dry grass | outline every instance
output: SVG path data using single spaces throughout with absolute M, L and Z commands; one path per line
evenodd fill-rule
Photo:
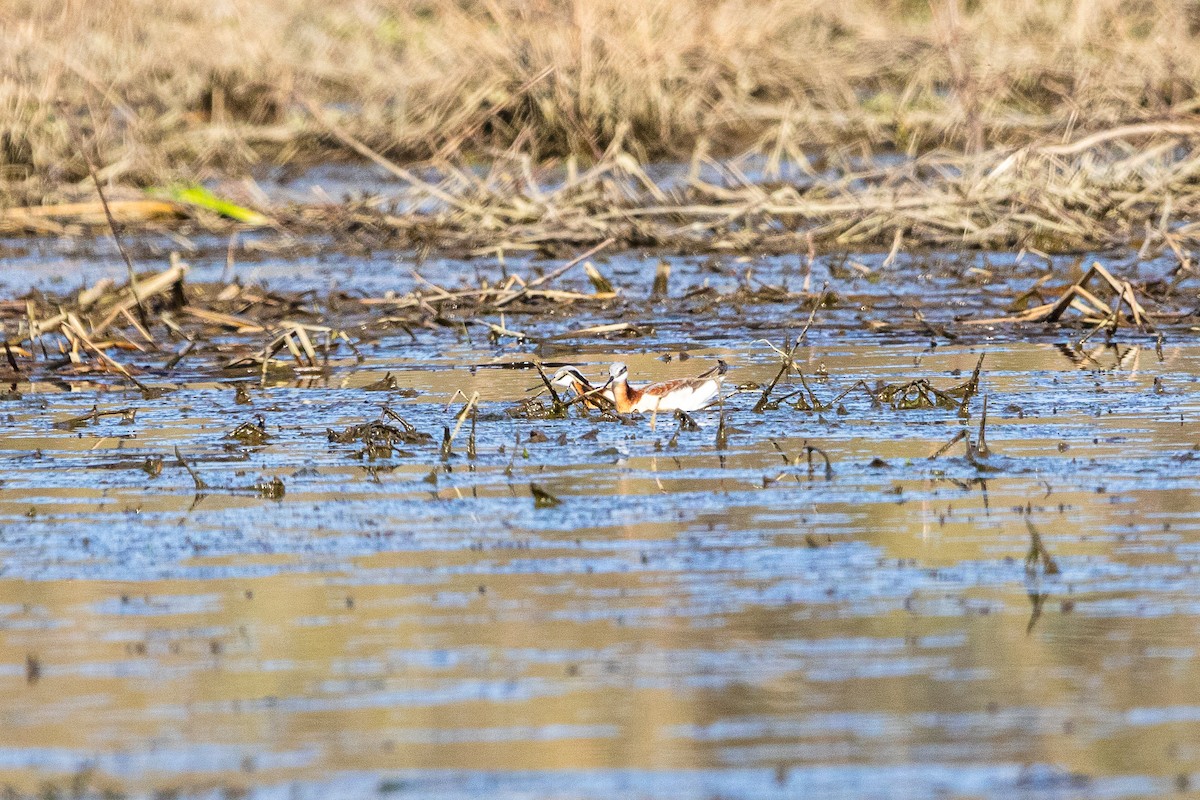
M 1059 244 L 1128 241 L 1161 213 L 1165 198 L 1195 174 L 1176 150 L 1131 162 L 1151 135 L 1065 152 L 1052 146 L 1120 125 L 1174 124 L 1175 143 L 1190 143 L 1200 81 L 1200 3 L 1190 0 L 807 0 L 628 2 L 624 0 L 460 0 L 321 2 L 309 0 L 114 0 L 108 2 L 12 0 L 0 12 L 0 196 L 9 204 L 36 204 L 71 196 L 64 189 L 88 176 L 80 145 L 93 148 L 101 180 L 142 186 L 240 173 L 262 163 L 307 163 L 350 151 L 349 138 L 396 162 L 420 161 L 450 173 L 449 162 L 526 159 L 543 165 L 568 156 L 610 170 L 654 159 L 687 159 L 752 151 L 803 165 L 813 154 L 958 153 L 969 160 L 937 158 L 941 175 L 917 175 L 910 163 L 863 183 L 838 170 L 816 196 L 732 187 L 733 195 L 694 193 L 683 202 L 647 191 L 639 199 L 606 197 L 611 212 L 641 206 L 752 206 L 748 214 L 817 220 L 817 240 L 887 242 L 897 235 L 989 245 L 1018 242 L 1035 226 Z M 487 188 L 465 187 L 459 195 L 485 193 L 455 224 L 495 226 L 543 218 L 523 189 L 517 221 L 490 179 Z M 620 230 L 552 235 L 565 242 L 600 240 Z M 670 242 L 675 225 L 625 236 Z M 700 210 L 673 222 L 711 224 Z M 996 173 L 1018 147 L 1024 155 Z
M 1058 253 L 1097 248 L 1134 247 L 1151 256 L 1169 252 L 1190 273 L 1196 266 L 1190 250 L 1200 245 L 1200 157 L 1187 144 L 1200 136 L 1200 123 L 1122 127 L 1065 144 L 1001 147 L 974 154 L 935 153 L 883 163 L 834 157 L 780 166 L 760 157 L 719 161 L 696 157 L 666 181 L 653 179 L 630 153 L 615 147 L 587 170 L 532 170 L 526 158 L 498 155 L 486 173 L 447 166 L 422 178 L 371 153 L 407 182 L 388 195 L 350 202 L 264 207 L 266 224 L 290 235 L 325 234 L 346 247 L 399 247 L 474 255 L 532 252 L 563 256 L 597 245 L 662 248 L 678 252 L 748 252 L 809 253 L 837 250 L 881 250 L 895 253 L 915 247 L 1017 249 Z M 110 190 L 110 211 L 119 227 L 134 231 L 170 227 L 182 235 L 194 232 L 233 233 L 240 226 L 201 207 L 163 199 L 138 199 L 130 190 Z M 0 209 L 0 234 L 73 236 L 106 231 L 110 225 L 100 201 Z
M 9 179 L 29 169 L 48 177 L 80 178 L 84 172 L 70 133 L 72 122 L 95 136 L 108 177 L 152 181 L 167 173 L 246 168 L 262 158 L 288 159 L 338 145 L 305 113 L 302 98 L 337 110 L 349 132 L 396 160 L 515 146 L 537 159 L 569 154 L 597 157 L 616 137 L 643 158 L 686 156 L 705 144 L 719 153 L 751 145 L 807 147 L 855 142 L 908 149 L 1024 143 L 1031 133 L 1068 137 L 1073 130 L 1190 114 L 1200 85 L 1200 5 L 1190 0 L 977 0 L 959 6 L 952 0 L 764 0 L 753 2 L 585 0 L 460 0 L 321 2 L 314 0 L 110 0 L 106 2 L 13 0 L 0 13 L 0 124 Z

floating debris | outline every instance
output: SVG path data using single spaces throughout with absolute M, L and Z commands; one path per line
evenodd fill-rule
M 148 456 L 143 462 L 141 468 L 146 474 L 153 478 L 161 476 L 163 468 L 163 457 L 160 455 Z
M 277 475 L 268 480 L 264 480 L 255 484 L 254 489 L 259 496 L 267 499 L 280 500 L 285 496 L 285 484 Z
M 364 444 L 364 449 L 358 453 L 359 457 L 375 460 L 404 454 L 399 445 L 422 445 L 431 443 L 434 437 L 418 430 L 401 416 L 386 406 L 381 411 L 381 416 L 379 420 L 349 426 L 341 431 L 326 429 L 326 436 L 330 442 L 343 444 L 360 443 Z
M 562 501 L 557 497 L 547 491 L 536 483 L 530 482 L 529 487 L 530 491 L 534 499 L 534 507 L 540 509 L 551 508 L 560 505 Z
M 1079 324 L 1096 328 L 1105 328 L 1114 333 L 1122 321 L 1121 308 L 1128 309 L 1127 320 L 1141 331 L 1154 331 L 1152 319 L 1138 299 L 1133 283 L 1115 278 L 1100 262 L 1095 262 L 1074 284 L 1067 287 L 1056 300 L 1035 306 L 1006 317 L 978 320 L 967 320 L 963 324 L 992 324 L 1010 322 L 1056 323 L 1063 319 L 1068 311 L 1075 311 Z M 1024 304 L 1029 298 L 1036 295 L 1049 277 L 1045 276 L 1014 300 L 1014 305 Z M 1097 294 L 1087 288 L 1097 277 L 1102 282 Z M 1100 295 L 1107 295 L 1110 299 L 1106 301 Z
M 276 476 L 269 479 L 263 479 L 250 486 L 214 486 L 204 481 L 196 471 L 183 457 L 178 446 L 174 446 L 174 453 L 179 464 L 183 466 L 193 480 L 198 502 L 200 498 L 207 494 L 216 493 L 240 495 L 254 495 L 262 498 L 280 500 L 285 496 L 285 486 L 282 480 Z
M 72 417 L 54 422 L 52 426 L 59 429 L 71 430 L 88 425 L 97 423 L 101 418 L 117 416 L 121 418 L 121 424 L 134 424 L 138 408 L 126 408 L 101 411 L 94 405 L 91 412 L 83 415 Z
M 226 438 L 235 440 L 246 445 L 257 446 L 267 444 L 272 438 L 265 428 L 265 418 L 261 415 L 256 415 L 256 420 L 252 422 L 245 422 L 237 426 L 234 430 L 227 434 Z
M 391 372 L 387 372 L 383 378 L 362 387 L 362 391 L 396 391 L 399 387 Z
M 792 406 L 798 410 L 815 413 L 836 412 L 846 414 L 842 401 L 856 390 L 860 390 L 870 398 L 874 404 L 885 405 L 899 411 L 941 409 L 957 411 L 961 416 L 969 415 L 969 403 L 978 391 L 984 355 L 980 356 L 970 378 L 960 384 L 940 389 L 924 378 L 894 383 L 879 382 L 872 388 L 860 379 L 827 401 L 821 400 L 810 386 L 803 372 L 795 369 L 801 388 L 772 400 L 772 394 L 782 379 L 794 369 L 791 359 L 794 348 L 784 355 L 785 362 L 771 382 L 765 388 L 752 411 L 759 412 L 778 409 L 784 403 L 792 399 Z

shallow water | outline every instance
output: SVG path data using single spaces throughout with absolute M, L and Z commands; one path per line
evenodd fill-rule
M 577 363 L 598 376 L 619 359 L 637 376 L 690 376 L 725 358 L 733 386 L 770 381 L 780 362 L 767 345 L 801 329 L 809 313 L 790 304 L 637 305 L 505 321 L 537 341 L 492 343 L 447 330 L 363 333 L 362 359 L 334 358 L 327 376 L 278 381 L 231 377 L 199 358 L 150 381 L 174 390 L 152 401 L 101 378 L 24 382 L 0 408 L 0 723 L 0 781 L 26 793 L 53 786 L 211 797 L 249 789 L 255 797 L 1110 797 L 1161 796 L 1200 785 L 1200 490 L 1200 343 L 1186 324 L 1166 330 L 1163 345 L 1134 332 L 1072 348 L 1081 332 L 958 325 L 955 316 L 992 316 L 1047 268 L 1044 260 L 929 258 L 884 267 L 882 256 L 859 258 L 875 277 L 845 265 L 817 264 L 810 281 L 839 293 L 838 307 L 820 311 L 796 358 L 822 401 L 855 383 L 925 378 L 942 389 L 965 381 L 983 353 L 989 457 L 972 462 L 960 443 L 936 460 L 928 457 L 963 427 L 978 431 L 981 396 L 966 421 L 950 410 L 895 411 L 853 391 L 838 411 L 753 410 L 759 391 L 726 392 L 727 447 L 717 449 L 718 410 L 695 415 L 703 430 L 676 434 L 675 420 L 515 419 L 508 415 L 538 382 L 528 359 Z M 370 294 L 411 289 L 410 258 L 383 254 L 366 259 L 252 260 L 237 266 L 241 281 Z M 795 259 L 673 259 L 674 296 L 706 283 L 726 292 L 749 270 L 765 282 L 803 281 Z M 362 445 L 330 443 L 325 431 L 375 419 L 386 403 L 433 440 L 380 460 L 361 457 Z M 75 260 L 119 276 L 96 252 L 10 250 L 4 296 L 77 278 Z M 632 295 L 646 294 L 657 257 L 622 255 L 600 266 Z M 438 444 L 464 400 L 480 392 L 475 458 L 467 457 L 468 422 L 445 459 Z M 449 286 L 502 270 L 496 263 L 421 262 L 421 275 Z M 637 338 L 551 337 L 618 320 L 645 326 Z M 215 280 L 225 268 L 223 248 L 197 254 L 191 280 Z M 270 440 L 249 446 L 226 435 L 259 413 Z M 1033 523 L 1058 569 L 1027 565 Z M 92 410 L 138 409 L 70 429 L 55 424 Z M 563 501 L 554 508 L 535 508 L 531 481 Z M 363 390 L 389 371 L 407 392 Z M 201 492 L 172 453 L 176 446 L 209 488 Z M 277 500 L 254 489 L 277 476 L 287 491 Z M 914 307 L 949 336 L 910 324 Z M 235 403 L 235 382 L 249 386 L 251 404 Z M 161 456 L 161 476 L 142 469 Z

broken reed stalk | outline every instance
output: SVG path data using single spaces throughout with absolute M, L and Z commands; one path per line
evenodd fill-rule
M 1120 320 L 1120 311 L 1123 306 L 1128 308 L 1131 321 L 1140 331 L 1154 331 L 1151 317 L 1138 300 L 1132 284 L 1128 281 L 1117 279 L 1100 262 L 1093 262 L 1092 266 L 1073 284 L 1067 287 L 1056 300 L 1002 318 L 967 320 L 963 324 L 991 324 L 1005 322 L 1033 322 L 1050 324 L 1060 322 L 1069 309 L 1078 312 L 1080 322 L 1099 329 L 1109 325 L 1114 332 Z M 1113 295 L 1111 307 L 1086 286 L 1097 276 L 1102 279 L 1104 285 Z M 1022 300 L 1032 296 L 1048 278 L 1042 278 L 1017 299 Z M 1086 342 L 1097 331 L 1094 330 L 1081 341 Z
M 785 339 L 784 346 L 788 348 L 786 352 L 776 347 L 767 340 L 759 340 L 765 343 L 780 356 L 782 361 L 780 369 L 770 383 L 764 390 L 758 401 L 752 409 L 755 413 L 760 413 L 767 408 L 770 396 L 780 381 L 794 366 L 794 356 L 802 341 L 798 339 L 789 347 Z
M 450 436 L 451 442 L 456 438 L 465 421 L 477 405 L 479 398 L 479 392 L 475 390 L 467 403 L 456 416 L 457 422 Z
M 969 433 L 964 429 L 957 432 L 949 441 L 944 444 L 928 457 L 930 461 L 935 460 L 945 453 L 955 444 L 965 438 L 968 438 L 968 446 L 970 445 L 969 438 Z
M 812 410 L 819 411 L 823 409 L 823 405 L 809 386 L 805 378 L 803 371 L 797 369 L 797 375 L 800 381 L 803 391 L 807 394 Z
M 551 395 L 552 401 L 555 408 L 561 408 L 566 406 L 555 389 L 553 384 L 547 376 L 542 366 L 539 362 L 534 362 L 534 366 L 545 387 Z
M 14 374 L 18 375 L 22 374 L 21 368 L 6 337 L 4 341 L 4 346 L 6 358 Z
M 612 284 L 590 261 L 586 261 L 583 266 L 586 274 L 594 289 L 599 294 L 614 294 L 614 288 Z
M 797 337 L 797 342 L 804 340 L 815 319 L 816 313 L 824 304 L 828 291 L 828 282 L 824 282 L 821 293 L 811 309 L 810 314 L 801 332 Z
M 977 455 L 983 457 L 987 457 L 990 452 L 986 442 L 986 430 L 988 403 L 988 395 L 983 395 L 981 416 L 977 436 L 978 442 L 975 449 Z
M 476 437 L 477 411 L 477 406 L 471 409 L 471 427 L 468 438 L 467 449 L 467 456 L 469 460 L 475 460 L 477 456 Z
M 822 449 L 818 447 L 810 445 L 806 445 L 806 449 L 808 460 L 808 473 L 811 478 L 813 474 L 813 461 L 812 456 L 814 452 L 820 455 L 823 459 L 825 463 L 825 479 L 828 481 L 833 479 L 833 471 L 830 459 L 827 453 Z
M 53 423 L 54 428 L 71 430 L 90 423 L 97 423 L 102 417 L 115 416 L 121 416 L 125 422 L 133 422 L 136 418 L 137 408 L 116 409 L 100 411 L 97 405 L 93 405 L 92 410 L 86 414 L 67 418 Z
M 140 283 L 138 296 L 147 299 L 170 290 L 174 285 L 183 280 L 188 271 L 188 266 L 176 257 L 172 261 L 172 265 L 162 272 Z M 133 296 L 132 284 L 130 288 L 131 298 L 119 300 L 115 303 L 100 322 L 92 328 L 92 335 L 99 337 L 104 335 L 113 322 L 117 320 L 121 313 L 134 307 L 138 304 L 137 296 Z
M 178 446 L 174 446 L 174 453 L 178 461 L 186 470 L 193 480 L 196 491 L 203 491 L 210 488 L 200 477 L 192 467 L 187 462 L 183 457 Z
M 1042 564 L 1045 574 L 1050 575 L 1060 574 L 1059 566 L 1044 544 L 1041 534 L 1033 524 L 1028 515 L 1025 515 L 1025 521 L 1030 537 L 1031 545 L 1025 560 L 1026 573 L 1031 573 L 1035 571 L 1038 564 Z
M 779 382 L 784 377 L 790 366 L 790 362 L 785 361 L 780 367 L 777 373 L 770 383 L 765 387 L 759 399 L 752 410 L 757 413 L 760 413 L 766 409 L 771 394 Z
M 969 402 L 978 391 L 980 383 L 982 368 L 986 353 L 981 353 L 970 378 L 965 385 L 965 389 L 962 394 L 960 413 L 969 412 Z
M 594 405 L 606 411 L 616 413 L 616 405 L 602 394 L 609 386 L 612 381 L 607 381 L 600 386 L 596 386 L 589 390 L 563 403 L 563 406 L 567 408 L 578 403 L 582 403 L 581 407 L 586 409 L 590 405 Z
M 555 280 L 577 265 L 612 245 L 617 240 L 613 237 L 609 237 L 581 254 L 574 257 L 563 266 L 545 275 L 526 283 L 524 290 L 530 290 L 549 282 Z
M 61 326 L 62 330 L 71 338 L 76 340 L 101 360 L 106 363 L 135 385 L 144 393 L 149 393 L 153 390 L 138 379 L 122 364 L 109 356 L 92 342 L 90 338 L 83 332 L 82 327 L 71 315 L 72 319 Z

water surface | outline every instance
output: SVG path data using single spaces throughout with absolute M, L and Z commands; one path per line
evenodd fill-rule
M 259 379 L 200 357 L 146 379 L 172 391 L 150 401 L 106 376 L 34 377 L 0 405 L 0 781 L 23 793 L 87 787 L 138 795 L 293 797 L 1155 797 L 1200 784 L 1200 494 L 1200 346 L 1185 320 L 1165 329 L 1163 341 L 1132 331 L 1074 346 L 1084 332 L 967 325 L 957 318 L 999 316 L 1013 296 L 1048 268 L 1044 260 L 946 257 L 815 265 L 809 285 L 838 293 L 836 307 L 819 311 L 795 358 L 822 401 L 855 384 L 925 379 L 941 389 L 964 382 L 984 354 L 982 387 L 967 419 L 948 409 L 898 411 L 856 390 L 830 411 L 751 410 L 780 363 L 768 345 L 799 333 L 810 314 L 795 303 L 646 302 L 656 257 L 631 254 L 599 262 L 629 300 L 581 312 L 506 318 L 529 342 L 444 329 L 358 331 L 361 360 L 339 350 L 324 375 Z M 724 405 L 728 443 L 718 448 L 719 409 L 696 414 L 701 430 L 678 432 L 675 419 L 527 419 L 513 413 L 537 383 L 533 357 L 602 375 L 615 359 L 645 378 L 695 375 L 722 357 L 732 365 Z M 387 253 L 360 260 L 249 261 L 235 269 L 242 282 L 357 296 L 409 291 L 411 268 L 447 287 L 539 265 L 424 261 Z M 723 294 L 755 281 L 798 288 L 806 272 L 797 259 L 673 259 L 673 297 L 710 285 Z M 96 251 L 13 250 L 5 296 L 119 273 Z M 375 460 L 326 434 L 379 417 L 385 404 L 433 438 Z M 476 456 L 467 455 L 468 421 L 443 456 L 442 429 L 477 391 Z M 967 458 L 962 444 L 928 458 L 965 426 L 976 438 L 985 394 L 987 458 Z M 225 266 L 216 242 L 195 256 L 191 280 L 216 280 Z M 634 338 L 563 335 L 586 326 L 625 321 L 642 326 Z M 269 440 L 252 445 L 227 435 L 259 414 Z M 1031 522 L 1055 562 L 1028 564 Z M 137 412 L 62 427 L 93 408 Z M 201 491 L 173 454 L 176 447 L 209 488 Z M 562 502 L 536 508 L 531 482 Z M 365 390 L 390 371 L 396 390 Z M 283 497 L 262 490 L 278 477 Z M 77 258 L 96 267 L 79 279 Z

